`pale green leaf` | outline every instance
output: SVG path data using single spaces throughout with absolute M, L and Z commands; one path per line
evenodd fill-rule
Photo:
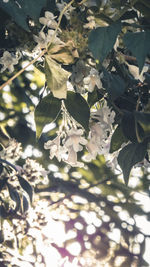
M 46 55 L 45 58 L 45 72 L 46 76 L 47 84 L 50 90 L 53 94 L 54 97 L 61 99 L 65 99 L 67 95 L 67 81 L 70 74 L 70 73 L 63 69 L 58 63 L 53 60 L 52 60 L 50 55 Z

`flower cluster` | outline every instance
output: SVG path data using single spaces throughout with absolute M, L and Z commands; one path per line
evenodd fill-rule
M 15 162 L 21 157 L 22 153 L 22 148 L 21 143 L 19 143 L 14 139 L 9 139 L 7 146 L 1 151 L 0 152 L 0 157 L 3 159 L 13 163 Z
M 62 160 L 75 167 L 75 166 L 82 167 L 83 163 L 77 161 L 77 152 L 81 151 L 83 149 L 83 145 L 86 145 L 87 141 L 84 137 L 84 131 L 81 126 L 82 125 L 78 125 L 76 121 L 70 116 L 65 107 L 64 102 L 62 102 L 62 112 L 63 116 L 62 123 L 57 133 L 57 137 L 55 139 L 47 141 L 44 146 L 45 149 L 50 149 L 50 159 L 53 159 L 54 155 L 60 162 Z
M 78 161 L 77 153 L 83 150 L 83 146 L 87 149 L 88 153 L 83 158 L 84 161 L 90 161 L 96 158 L 97 155 L 105 154 L 105 155 L 109 153 L 110 142 L 110 138 L 112 134 L 112 124 L 114 121 L 115 113 L 109 109 L 106 103 L 100 108 L 92 114 L 91 118 L 91 122 L 89 136 L 87 140 L 85 137 L 85 133 L 83 128 L 79 125 L 77 123 L 68 113 L 63 102 L 63 108 L 62 110 L 63 114 L 63 118 L 62 123 L 55 139 L 47 141 L 44 145 L 44 148 L 50 150 L 50 159 L 57 158 L 59 162 L 62 160 L 73 166 L 83 167 L 84 165 L 83 163 Z
M 7 68 L 9 71 L 9 72 L 13 72 L 14 70 L 14 65 L 18 64 L 18 62 L 21 56 L 20 54 L 20 52 L 17 56 L 7 51 L 4 51 L 3 55 L 0 59 L 0 63 L 2 66 L 1 70 L 0 71 L 0 72 L 4 72 Z

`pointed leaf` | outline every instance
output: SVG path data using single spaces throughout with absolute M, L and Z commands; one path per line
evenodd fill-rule
M 14 0 L 9 0 L 9 2 L 7 3 L 0 1 L 0 8 L 2 8 L 6 13 L 10 15 L 15 22 L 24 29 L 24 30 L 29 31 L 29 28 L 27 22 L 27 17 L 30 17 L 37 22 L 40 15 L 41 10 L 46 4 L 46 0 L 28 0 L 24 1 L 20 0 L 17 0 L 17 4 Z
M 141 162 L 144 158 L 146 154 L 147 148 L 147 144 L 146 142 L 144 143 L 135 143 L 129 144 L 122 149 L 119 154 L 118 159 L 118 163 L 120 166 L 123 172 L 124 180 L 127 186 L 128 183 L 130 172 L 132 168 L 136 163 Z
M 104 75 L 103 80 L 103 85 L 106 90 L 108 93 L 109 97 L 113 100 L 114 100 L 121 96 L 125 91 L 126 85 L 124 81 L 119 75 L 113 74 L 110 73 L 105 70 L 103 71 Z
M 20 184 L 23 189 L 29 196 L 31 202 L 32 202 L 33 192 L 33 190 L 31 186 L 28 181 L 23 178 L 20 176 L 18 176 L 18 179 Z
M 117 37 L 121 30 L 121 24 L 120 22 L 116 22 L 111 25 L 106 27 L 100 27 L 96 29 L 92 30 L 89 36 L 89 48 L 91 51 L 95 59 L 100 61 L 101 62 L 105 59 L 108 54 L 112 49 L 115 43 Z
M 137 124 L 138 125 L 141 127 L 138 127 L 138 131 L 139 137 L 141 140 L 141 141 L 145 140 L 143 139 L 150 136 L 150 113 L 138 112 L 134 112 L 135 120 Z M 140 128 L 142 128 L 141 132 L 140 130 L 139 132 Z
M 49 88 L 53 94 L 54 97 L 61 99 L 65 99 L 67 94 L 67 81 L 70 74 L 70 73 L 65 70 L 62 68 L 61 68 L 60 64 L 59 64 L 53 60 L 52 60 L 50 55 L 46 55 L 45 58 L 45 72 L 46 76 L 47 84 Z
M 150 51 L 150 31 L 144 31 L 146 32 L 142 32 L 130 33 L 132 32 L 125 34 L 124 39 L 124 43 L 126 46 L 132 53 L 136 58 L 138 63 L 139 68 L 139 72 L 141 72 L 144 65 L 145 59 L 147 55 Z
M 56 45 L 57 44 L 52 44 L 49 49 L 48 54 L 51 55 L 51 58 L 61 63 L 66 64 L 73 64 L 75 60 L 75 58 L 78 58 L 79 56 L 77 50 L 74 46 L 73 42 L 72 41 L 68 41 L 66 44 L 62 44 Z
M 61 108 L 61 101 L 58 99 L 52 96 L 52 94 L 49 94 L 41 100 L 39 104 L 37 106 L 35 110 L 35 115 L 34 113 L 35 118 L 36 128 L 36 137 L 39 138 L 45 125 L 54 121 L 59 113 Z
M 112 153 L 116 151 L 121 148 L 121 146 L 122 144 L 127 142 L 128 141 L 126 137 L 124 136 L 121 126 L 118 126 L 115 130 L 112 136 L 111 140 L 110 149 L 110 153 Z
M 7 184 L 7 185 L 10 197 L 16 204 L 16 206 L 15 210 L 18 211 L 20 208 L 21 202 L 19 194 L 15 189 L 13 186 L 8 183 Z
M 67 99 L 65 101 L 65 105 L 68 111 L 73 118 L 80 124 L 84 127 L 87 132 L 89 130 L 89 126 L 90 110 L 88 105 L 86 101 L 80 94 L 69 91 L 67 95 Z

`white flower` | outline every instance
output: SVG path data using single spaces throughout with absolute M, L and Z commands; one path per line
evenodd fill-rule
M 3 0 L 4 3 L 8 3 L 10 1 L 8 0 Z
M 48 30 L 48 33 L 46 34 L 42 31 L 40 31 L 39 36 L 34 35 L 33 37 L 36 43 L 38 43 L 38 44 L 35 48 L 34 50 L 39 49 L 37 48 L 43 49 L 41 48 L 46 48 L 46 47 L 51 40 L 54 34 L 54 30 Z M 53 39 L 53 43 L 58 44 L 62 44 L 62 42 L 59 38 L 55 36 L 54 41 Z
M 39 22 L 44 25 L 50 28 L 55 29 L 56 29 L 57 25 L 57 22 L 55 20 L 56 16 L 52 15 L 54 14 L 48 11 L 45 12 L 45 17 L 43 17 L 39 18 Z
M 1 158 L 11 162 L 15 162 L 16 161 L 21 157 L 22 153 L 22 148 L 21 143 L 19 143 L 14 139 L 9 139 L 9 141 L 6 147 L 1 151 L 0 152 L 0 156 Z
M 97 110 L 98 111 L 94 113 L 93 112 L 92 117 L 97 119 L 101 123 L 101 127 L 104 127 L 102 128 L 106 130 L 104 131 L 111 131 L 112 127 L 112 123 L 114 122 L 115 112 L 110 110 L 106 103 L 105 102 L 102 108 L 101 106 L 101 108 Z
M 81 151 L 83 148 L 80 144 L 84 145 L 87 144 L 87 140 L 83 137 L 80 135 L 83 135 L 83 130 L 81 129 L 75 129 L 71 128 L 73 129 L 69 130 L 67 139 L 66 138 L 65 144 L 64 144 L 67 149 L 71 147 L 72 147 L 75 152 Z
M 50 159 L 53 159 L 54 157 L 54 156 L 58 159 L 59 163 L 62 159 L 66 151 L 66 148 L 60 145 L 60 136 L 57 136 L 55 139 L 47 141 L 44 145 L 45 150 L 46 149 L 50 149 Z
M 67 3 L 62 0 L 61 1 L 61 3 L 56 3 L 56 5 L 58 9 L 60 12 L 64 9 L 67 4 Z M 70 18 L 70 14 L 72 11 L 72 10 L 76 9 L 74 7 L 70 6 L 69 9 L 66 10 L 64 14 L 69 21 Z
M 27 158 L 25 164 L 24 163 L 23 168 L 22 175 L 25 176 L 26 180 L 27 178 L 29 182 L 34 186 L 34 185 L 39 183 L 40 182 L 46 182 L 43 180 L 48 180 L 47 176 L 48 172 L 37 162 L 35 160 Z
M 93 91 L 96 85 L 99 89 L 102 88 L 102 84 L 100 78 L 100 76 L 98 72 L 95 68 L 92 68 L 90 71 L 90 72 L 89 76 L 85 77 L 84 80 L 84 84 L 86 85 L 86 89 L 90 92 L 94 92 Z
M 3 54 L 3 55 L 0 59 L 0 64 L 4 65 L 3 66 L 1 69 L 1 72 L 3 72 L 7 69 L 11 72 L 15 71 L 14 70 L 14 65 L 18 64 L 18 61 L 20 57 L 18 57 L 18 58 L 14 56 L 10 53 L 7 51 L 6 50 Z

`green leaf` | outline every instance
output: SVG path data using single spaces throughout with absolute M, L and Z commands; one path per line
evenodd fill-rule
M 106 90 L 107 90 L 109 97 L 113 100 L 114 100 L 121 96 L 125 91 L 126 85 L 124 81 L 119 75 L 113 74 L 110 73 L 105 70 L 103 71 L 104 75 L 103 80 L 103 85 Z
M 33 192 L 33 190 L 31 186 L 28 181 L 23 178 L 20 176 L 18 176 L 18 179 L 20 184 L 23 189 L 29 196 L 31 202 L 32 202 Z
M 59 113 L 61 108 L 61 101 L 58 99 L 52 96 L 52 94 L 49 94 L 40 101 L 35 110 L 35 115 L 34 113 L 35 118 L 36 128 L 36 137 L 39 138 L 42 132 L 43 128 L 45 125 L 54 121 Z
M 98 91 L 100 90 L 95 90 L 92 92 L 88 92 L 88 97 L 87 101 L 90 107 L 91 107 L 102 98 L 103 98 L 103 95 Z
M 122 119 L 121 124 L 122 130 L 125 137 L 129 140 L 133 142 L 136 142 L 137 140 L 135 126 L 135 121 L 134 114 L 130 112 L 125 112 Z
M 62 68 L 61 68 L 60 64 L 59 64 L 53 60 L 52 60 L 50 55 L 46 55 L 45 58 L 45 72 L 46 76 L 47 84 L 49 88 L 53 94 L 54 97 L 61 99 L 65 99 L 67 95 L 67 81 L 70 74 L 70 73 L 65 70 Z
M 130 172 L 132 168 L 136 163 L 141 162 L 144 158 L 146 154 L 147 148 L 147 144 L 146 142 L 144 143 L 135 143 L 129 144 L 122 149 L 119 154 L 118 159 L 118 163 L 120 166 L 123 172 L 124 180 L 126 185 L 128 184 Z
M 48 50 L 48 54 L 52 57 L 51 58 L 63 64 L 73 64 L 75 60 L 75 58 L 78 58 L 79 56 L 77 50 L 77 48 L 76 50 L 72 41 L 68 41 L 68 42 L 64 44 L 60 44 L 56 45 L 57 44 L 51 44 L 51 45 Z
M 24 214 L 28 209 L 29 207 L 29 204 L 27 199 L 23 194 L 22 199 L 23 197 L 22 202 L 22 210 Z
M 121 146 L 122 144 L 127 142 L 127 138 L 125 137 L 123 133 L 122 128 L 121 126 L 118 126 L 115 130 L 112 136 L 111 140 L 110 149 L 110 153 L 112 153 L 116 151 L 121 148 Z
M 20 208 L 21 202 L 19 194 L 15 189 L 13 186 L 8 183 L 7 184 L 7 185 L 10 197 L 15 203 L 16 201 L 16 206 L 15 211 L 18 211 Z
M 10 15 L 15 22 L 24 29 L 24 30 L 29 31 L 29 28 L 27 22 L 27 17 L 29 17 L 36 21 L 38 21 L 38 19 L 40 15 L 41 10 L 46 4 L 46 0 L 23 0 L 17 0 L 17 4 L 14 0 L 9 0 L 9 2 L 7 3 L 2 2 L 4 1 L 0 1 L 0 8 L 2 8 L 6 13 Z
M 150 51 L 150 31 L 144 31 L 146 32 L 142 32 L 130 33 L 132 32 L 125 34 L 125 35 L 123 39 L 126 46 L 132 53 L 136 58 L 138 63 L 139 68 L 139 72 L 141 72 L 144 65 L 145 59 L 147 55 Z
M 86 101 L 80 94 L 69 91 L 67 95 L 67 99 L 65 101 L 65 105 L 68 111 L 73 118 L 80 124 L 84 127 L 87 132 L 89 131 L 89 126 L 90 110 L 88 105 Z
M 95 59 L 100 61 L 101 62 L 105 59 L 108 54 L 112 49 L 115 43 L 117 37 L 121 30 L 121 23 L 118 21 L 109 26 L 105 27 L 100 27 L 96 29 L 92 30 L 89 36 L 89 48 L 91 51 Z
M 140 132 L 139 134 L 141 138 L 142 139 L 147 137 L 150 136 L 150 113 L 138 112 L 134 112 L 135 119 L 138 124 L 142 127 L 143 131 L 142 134 L 143 132 L 143 136 L 140 135 Z

